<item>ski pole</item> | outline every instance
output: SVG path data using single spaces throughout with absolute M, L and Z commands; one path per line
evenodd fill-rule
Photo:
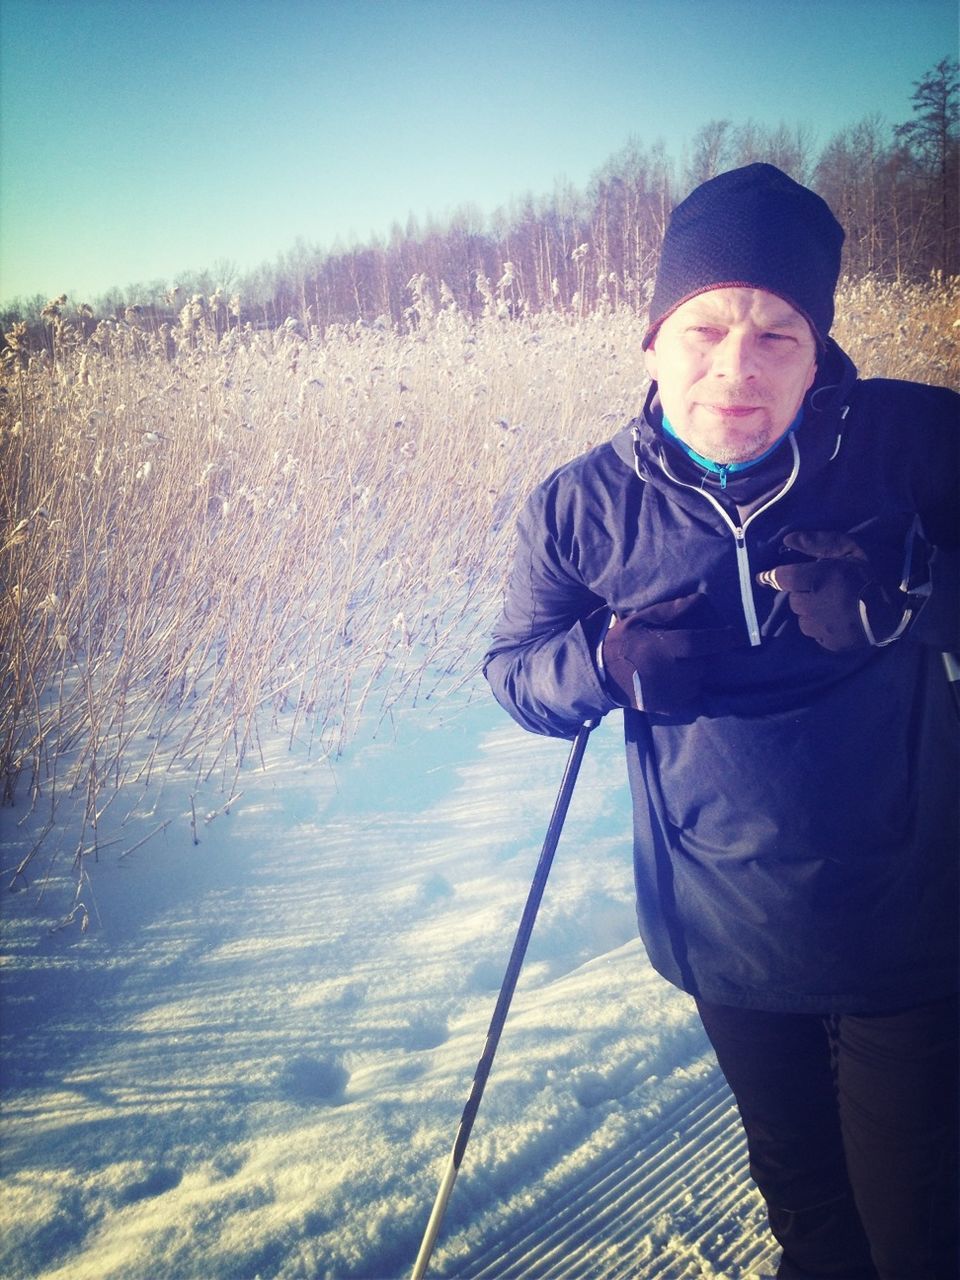
M 426 1270 L 465 1151 L 507 1015 L 550 870 L 590 732 L 596 727 L 598 720 L 587 720 L 578 731 L 571 748 L 531 886 L 480 1059 L 477 1066 L 470 1094 L 462 1114 L 455 1140 L 422 1241 L 410 1280 L 421 1280 Z

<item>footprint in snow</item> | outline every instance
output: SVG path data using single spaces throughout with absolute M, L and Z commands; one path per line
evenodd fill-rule
M 573 1083 L 573 1093 L 578 1103 L 585 1108 L 589 1108 L 624 1097 L 631 1092 L 636 1082 L 634 1070 L 630 1065 L 626 1064 L 604 1075 L 594 1072 L 580 1073 Z
M 299 1056 L 290 1060 L 282 1070 L 279 1082 L 280 1091 L 286 1098 L 301 1105 L 311 1105 L 341 1101 L 350 1074 L 336 1058 L 320 1059 L 304 1056 Z
M 403 1035 L 404 1047 L 410 1051 L 418 1051 L 434 1049 L 445 1043 L 449 1037 L 448 1027 L 445 1022 L 429 1020 L 425 1018 L 411 1020 Z
M 181 1170 L 168 1166 L 159 1166 L 140 1181 L 131 1184 L 122 1192 L 121 1199 L 124 1204 L 133 1204 L 145 1199 L 158 1196 L 178 1186 L 182 1180 L 183 1174 Z

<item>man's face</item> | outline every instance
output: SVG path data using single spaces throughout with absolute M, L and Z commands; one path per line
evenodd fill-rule
M 759 456 L 783 434 L 796 415 L 816 373 L 816 343 L 809 322 L 787 302 L 763 290 L 733 287 L 712 290 L 686 301 L 663 322 L 646 354 L 647 371 L 657 383 L 663 411 L 677 435 L 695 451 L 717 463 L 741 462 Z

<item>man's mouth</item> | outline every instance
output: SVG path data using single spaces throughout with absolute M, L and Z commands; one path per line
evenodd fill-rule
M 745 418 L 759 411 L 760 406 L 752 405 L 736 405 L 712 404 L 707 406 L 711 411 L 721 417 L 734 419 L 739 418 Z

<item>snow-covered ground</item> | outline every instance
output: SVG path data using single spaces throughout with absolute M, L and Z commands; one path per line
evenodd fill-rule
M 358 744 L 339 762 L 312 763 L 280 742 L 241 777 L 242 796 L 223 812 L 224 795 L 203 796 L 193 844 L 188 781 L 171 777 L 145 794 L 138 822 L 143 835 L 171 823 L 126 859 L 105 852 L 84 895 L 91 928 L 48 929 L 64 902 L 52 891 L 38 909 L 36 889 L 3 896 L 5 951 L 0 1275 L 6 1280 L 252 1280 L 256 1277 L 388 1280 L 409 1274 L 471 1083 L 566 758 L 568 745 L 523 734 L 477 686 L 459 704 L 412 708 L 397 718 L 393 736 Z M 429 1273 L 438 1277 L 743 1278 L 772 1267 L 762 1208 L 747 1177 L 735 1112 L 688 999 L 653 974 L 634 932 L 627 795 L 618 720 L 611 718 L 592 737 L 513 1006 Z M 2 817 L 5 849 L 24 838 L 9 809 Z

